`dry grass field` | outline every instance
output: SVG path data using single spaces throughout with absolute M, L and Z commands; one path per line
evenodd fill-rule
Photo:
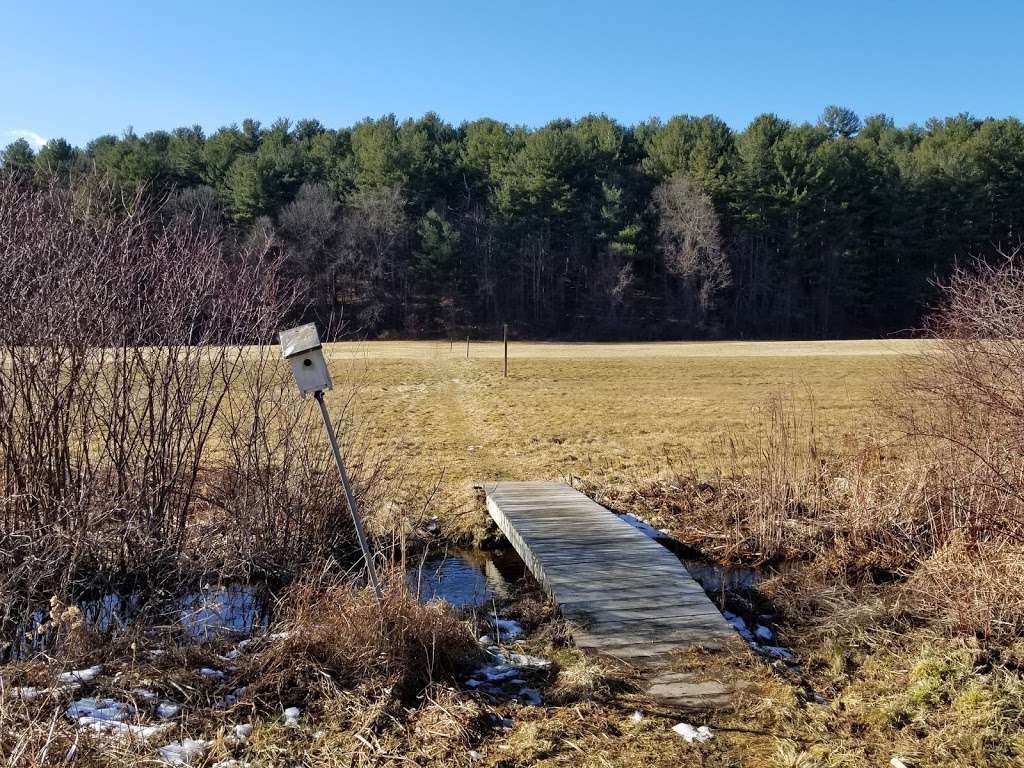
M 462 342 L 380 342 L 331 344 L 327 351 L 336 385 L 331 401 L 336 408 L 355 390 L 356 417 L 378 443 L 387 443 L 409 477 L 425 484 L 442 477 L 446 497 L 465 501 L 473 482 L 489 479 L 544 479 L 575 475 L 599 478 L 608 483 L 655 476 L 671 467 L 702 473 L 744 471 L 757 459 L 756 427 L 770 398 L 782 395 L 803 416 L 813 409 L 815 428 L 839 444 L 848 435 L 883 434 L 876 407 L 900 358 L 922 350 L 924 341 L 642 343 L 510 343 L 510 377 L 502 378 L 502 344 L 471 342 L 468 359 Z

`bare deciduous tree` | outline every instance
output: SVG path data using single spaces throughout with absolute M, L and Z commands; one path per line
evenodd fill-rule
M 704 314 L 712 310 L 721 291 L 731 284 L 731 272 L 727 256 L 723 251 L 718 218 L 710 200 L 693 180 L 680 173 L 654 190 L 653 200 L 659 218 L 658 233 L 666 268 L 670 273 L 679 277 L 693 294 L 700 312 Z
M 344 218 L 342 239 L 337 266 L 344 284 L 341 289 L 347 300 L 361 305 L 360 318 L 366 326 L 376 324 L 387 303 L 387 297 L 395 292 L 401 271 L 397 262 L 400 246 L 407 234 L 408 226 L 405 210 L 405 196 L 398 186 L 371 189 L 355 196 Z

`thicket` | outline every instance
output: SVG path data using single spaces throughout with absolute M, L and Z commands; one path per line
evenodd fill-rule
M 343 563 L 354 561 L 351 525 L 341 516 L 345 507 L 314 410 L 301 402 L 273 342 L 285 316 L 300 300 L 281 280 L 281 258 L 265 238 L 236 242 L 196 212 L 167 221 L 142 191 L 128 196 L 99 177 L 38 188 L 13 176 L 0 178 L 0 582 L 0 628 L 4 633 L 39 596 L 180 588 L 212 572 L 220 578 L 290 579 L 311 562 L 335 555 Z M 391 473 L 383 456 L 357 450 L 347 413 L 338 411 L 338 432 L 345 436 L 357 490 L 370 510 L 386 491 Z

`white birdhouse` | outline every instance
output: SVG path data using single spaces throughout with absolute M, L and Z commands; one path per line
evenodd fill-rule
M 313 392 L 332 389 L 332 383 L 323 353 L 321 344 L 315 324 L 310 323 L 294 328 L 281 331 L 279 337 L 284 359 L 288 361 L 299 388 L 303 396 Z

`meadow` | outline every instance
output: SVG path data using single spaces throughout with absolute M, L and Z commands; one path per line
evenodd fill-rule
M 900 361 L 926 350 L 931 342 L 919 340 L 778 342 L 571 343 L 510 342 L 508 378 L 502 376 L 503 345 L 499 342 L 470 342 L 468 359 L 464 339 L 457 341 L 334 343 L 326 348 L 337 389 L 327 397 L 337 411 L 351 398 L 357 420 L 368 429 L 367 438 L 388 452 L 409 480 L 429 486 L 440 481 L 443 500 L 438 513 L 456 523 L 480 523 L 471 486 L 489 479 L 599 478 L 609 485 L 629 484 L 679 470 L 705 476 L 746 472 L 761 460 L 758 433 L 770 402 L 783 397 L 791 413 L 814 425 L 823 443 L 836 447 L 865 435 L 883 436 L 890 428 L 877 410 Z

